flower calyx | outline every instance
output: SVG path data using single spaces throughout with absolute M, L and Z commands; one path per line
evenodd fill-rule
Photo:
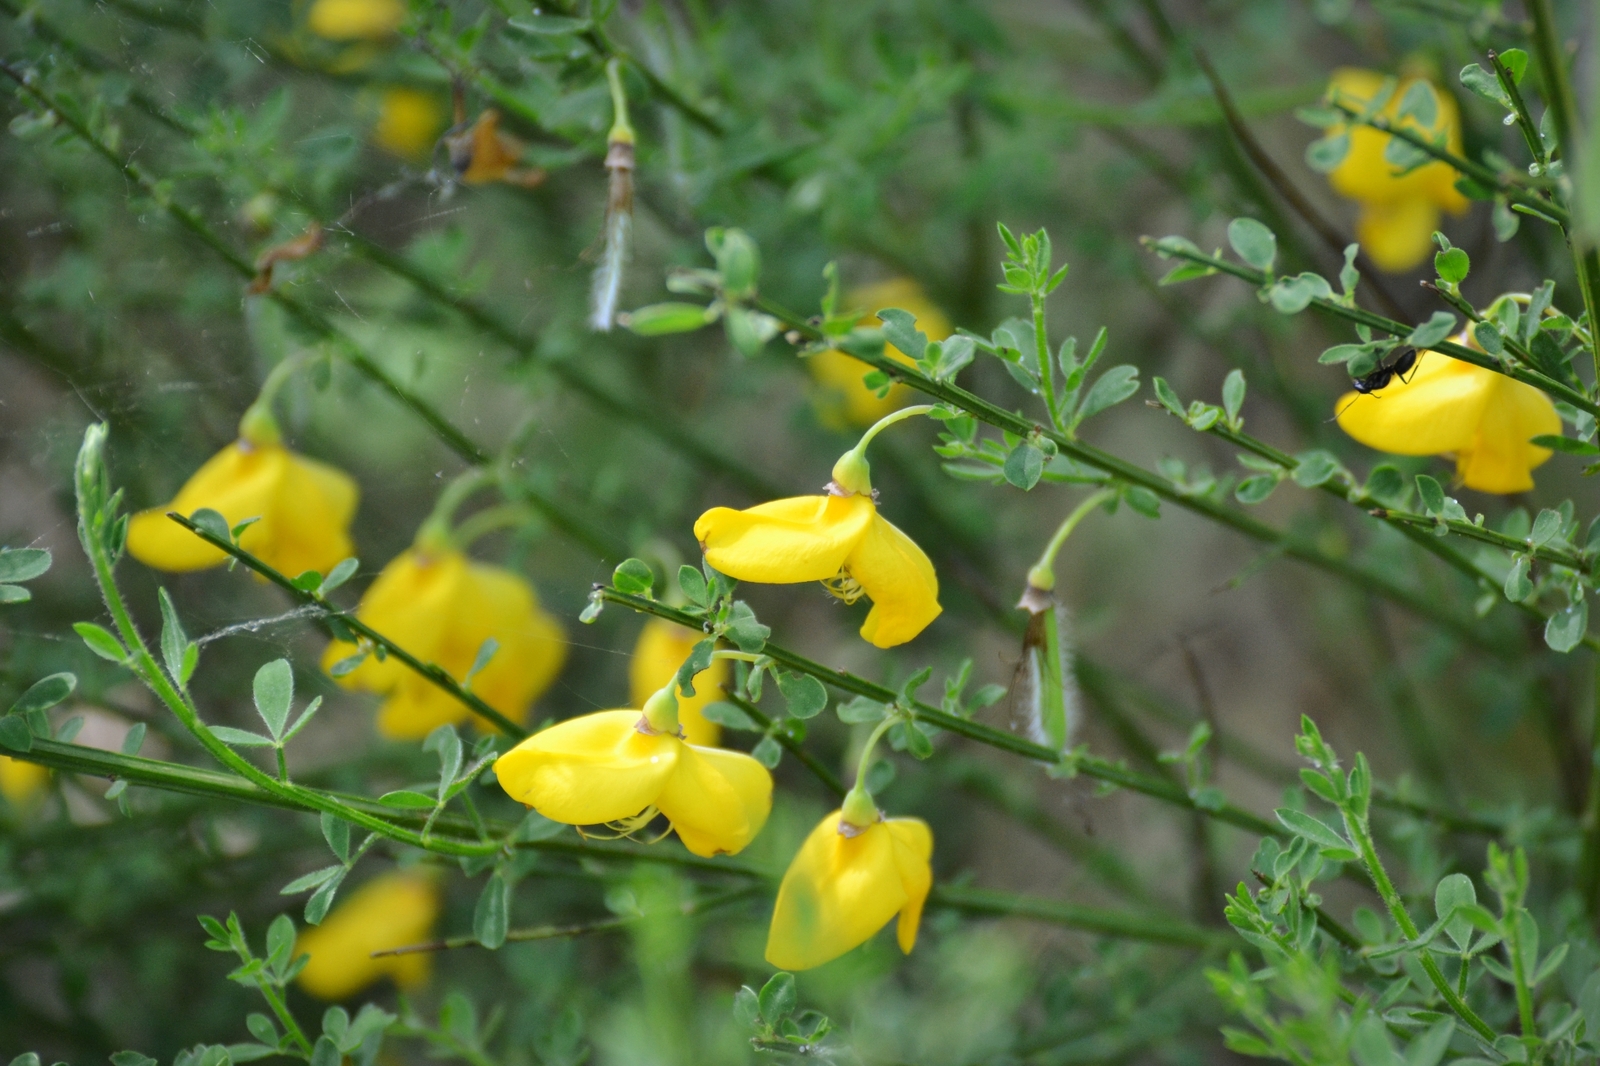
M 838 832 L 845 837 L 855 837 L 883 819 L 882 814 L 870 794 L 863 785 L 858 784 L 847 791 L 841 806 L 841 813 L 838 825 Z
M 272 413 L 269 399 L 264 402 L 258 400 L 247 408 L 239 423 L 239 438 L 242 443 L 251 447 L 270 447 L 282 444 L 282 434 L 276 418 Z
M 832 480 L 828 487 L 829 494 L 839 496 L 859 495 L 874 496 L 870 475 L 870 466 L 862 448 L 859 446 L 845 453 L 837 460 L 832 469 Z
M 634 728 L 639 732 L 646 735 L 666 735 L 682 737 L 683 733 L 679 720 L 679 712 L 675 680 L 658 690 L 645 701 L 640 718 Z

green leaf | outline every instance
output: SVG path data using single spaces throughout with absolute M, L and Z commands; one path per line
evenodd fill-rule
M 127 653 L 118 639 L 104 628 L 94 623 L 79 622 L 73 624 L 73 628 L 90 650 L 103 659 L 120 664 L 125 664 L 128 658 Z
M 707 720 L 731 729 L 745 731 L 758 731 L 762 728 L 742 709 L 736 705 L 725 701 L 717 701 L 707 705 L 701 709 L 701 713 Z
M 1261 503 L 1271 495 L 1279 483 L 1279 479 L 1271 474 L 1260 474 L 1245 479 L 1235 488 L 1234 497 L 1243 504 L 1250 505 Z
M 257 746 L 272 746 L 276 743 L 272 738 L 236 728 L 218 725 L 210 726 L 211 733 L 226 744 L 237 747 L 242 746 L 248 747 Z
M 1339 462 L 1331 453 L 1319 448 L 1296 455 L 1297 464 L 1291 475 L 1296 484 L 1305 488 L 1312 488 L 1324 484 L 1336 475 L 1341 469 Z
M 473 678 L 485 669 L 500 648 L 499 642 L 493 637 L 488 637 L 480 644 L 472 664 L 463 680 L 463 687 L 470 687 Z
M 1268 291 L 1268 298 L 1274 309 L 1283 314 L 1297 314 L 1309 306 L 1313 299 L 1327 299 L 1333 297 L 1333 290 L 1326 280 L 1316 273 L 1304 272 L 1296 276 L 1279 279 Z
M 305 921 L 311 925 L 318 925 L 331 907 L 337 892 L 348 872 L 348 869 L 340 869 L 336 874 L 321 885 L 308 900 L 304 912 Z
M 764 737 L 749 754 L 769 770 L 776 768 L 781 760 L 783 748 L 781 744 L 770 735 Z
M 1127 364 L 1122 364 L 1111 368 L 1103 373 L 1090 388 L 1073 419 L 1075 426 L 1103 411 L 1121 403 L 1139 391 L 1138 367 Z
M 1565 524 L 1565 520 L 1560 512 L 1547 508 L 1541 510 L 1535 519 L 1528 540 L 1531 547 L 1538 548 L 1549 543 L 1560 535 Z
M 168 674 L 182 686 L 183 664 L 189 641 L 167 590 L 163 587 L 158 590 L 158 599 L 163 623 L 160 638 L 160 648 Z
M 436 798 L 414 790 L 403 789 L 389 792 L 379 797 L 378 802 L 386 806 L 399 809 L 432 810 L 436 805 Z
M 1438 101 L 1432 86 L 1426 78 L 1418 78 L 1413 80 L 1403 95 L 1396 117 L 1402 120 L 1409 118 L 1415 121 L 1420 126 L 1431 129 L 1437 125 L 1439 113 Z
M 1456 317 L 1449 312 L 1435 311 L 1427 322 L 1417 326 L 1407 338 L 1406 343 L 1419 349 L 1427 349 L 1445 339 L 1456 327 Z
M 293 587 L 303 592 L 315 593 L 321 588 L 323 580 L 321 573 L 315 570 L 307 570 L 294 577 L 290 582 Z
M 653 570 L 647 563 L 637 558 L 630 558 L 625 560 L 615 568 L 612 577 L 613 586 L 619 591 L 648 598 L 652 596 L 655 577 Z
M 23 548 L 19 549 L 0 548 L 0 583 L 17 583 L 29 581 L 49 571 L 53 561 L 52 555 L 48 549 Z
M 679 690 L 684 696 L 698 695 L 692 683 L 694 676 L 710 666 L 715 645 L 715 640 L 708 638 L 695 643 L 690 654 L 680 666 L 676 676 L 676 683 Z
M 1421 474 L 1414 477 L 1420 500 L 1426 512 L 1430 515 L 1438 515 L 1443 512 L 1445 505 L 1445 495 L 1438 481 L 1429 475 Z
M 200 508 L 189 516 L 191 522 L 218 540 L 224 543 L 232 543 L 233 539 L 232 533 L 227 521 L 219 512 L 209 508 Z
M 157 1060 L 136 1051 L 126 1050 L 111 1054 L 110 1059 L 113 1066 L 158 1066 Z M 40 1060 L 35 1056 L 19 1056 L 10 1066 L 16 1066 L 25 1059 L 32 1057 L 32 1066 L 38 1066 Z
M 328 670 L 330 676 L 336 679 L 346 676 L 355 670 L 367 659 L 368 655 L 367 651 L 360 651 L 355 654 L 336 661 Z
M 1018 443 L 1007 456 L 1002 469 L 1006 480 L 1011 484 L 1026 491 L 1031 490 L 1041 478 L 1044 466 L 1044 456 L 1042 451 L 1027 439 Z
M 716 313 L 709 308 L 685 302 L 667 302 L 638 308 L 618 316 L 617 321 L 636 335 L 645 336 L 658 336 L 690 332 L 701 328 L 716 320 Z
M 1343 836 L 1323 822 L 1305 813 L 1289 808 L 1279 808 L 1274 812 L 1279 822 L 1297 836 L 1302 837 L 1319 847 L 1338 848 L 1348 848 L 1351 844 Z
M 1514 559 L 1503 585 L 1504 594 L 1509 601 L 1516 603 L 1526 600 L 1534 591 L 1534 586 L 1529 577 L 1531 566 L 1531 558 L 1526 555 L 1518 555 Z
M 1444 920 L 1454 912 L 1458 906 L 1476 904 L 1477 899 L 1472 879 L 1463 873 L 1453 873 L 1440 880 L 1435 891 L 1435 910 L 1437 919 Z M 1459 949 L 1464 949 L 1471 940 L 1473 932 L 1471 923 L 1463 917 L 1455 916 L 1445 923 L 1444 931 Z
M 1459 74 L 1460 83 L 1470 91 L 1499 105 L 1509 111 L 1513 109 L 1511 101 L 1495 74 L 1476 63 L 1463 66 Z
M 343 863 L 348 863 L 350 855 L 351 824 L 333 814 L 324 812 L 320 817 L 320 826 L 325 840 L 336 857 Z
M 761 1019 L 769 1026 L 775 1026 L 795 1010 L 798 1000 L 794 977 L 786 972 L 779 972 L 769 979 L 759 993 L 758 1002 Z
M 473 934 L 481 945 L 494 951 L 505 943 L 508 929 L 511 898 L 511 886 L 502 867 L 497 869 L 488 879 L 475 907 L 473 922 Z
M 1164 378 L 1157 376 L 1152 379 L 1153 388 L 1157 398 L 1162 405 L 1173 414 L 1181 418 L 1185 417 L 1185 412 L 1180 399 L 1175 392 Z
M 1527 52 L 1519 48 L 1510 48 L 1498 53 L 1498 57 L 1501 63 L 1512 76 L 1513 83 L 1520 86 L 1523 80 L 1529 61 Z
M 913 361 L 921 361 L 928 343 L 928 337 L 916 328 L 917 317 L 904 310 L 895 308 L 887 308 L 878 311 L 877 316 L 883 323 L 882 330 L 886 341 Z
M 19 716 L 8 716 L 0 719 L 0 747 L 11 751 L 23 753 L 31 751 L 33 739 L 32 733 L 24 719 Z
M 851 701 L 835 704 L 835 713 L 842 722 L 849 724 L 875 723 L 882 720 L 888 711 L 886 705 L 863 696 L 856 696 Z
M 347 557 L 334 566 L 322 582 L 320 592 L 327 593 L 343 585 L 358 572 L 360 564 L 359 559 L 354 557 Z
M 707 582 L 700 570 L 692 565 L 685 564 L 680 567 L 677 577 L 679 587 L 688 601 L 696 606 L 703 607 L 709 606 Z
M 1547 621 L 1544 633 L 1546 644 L 1555 651 L 1562 653 L 1570 652 L 1583 640 L 1587 633 L 1588 611 L 1586 599 L 1578 602 L 1551 616 Z
M 1223 406 L 1230 424 L 1236 429 L 1239 425 L 1239 414 L 1246 395 L 1246 381 L 1242 370 L 1235 368 L 1228 373 L 1223 384 L 1222 391 Z
M 1339 131 L 1312 142 L 1307 148 L 1305 154 L 1305 161 L 1312 170 L 1326 174 L 1336 170 L 1343 162 L 1347 156 L 1351 145 L 1351 137 L 1347 131 Z
M 9 709 L 8 714 L 20 715 L 47 710 L 61 703 L 74 692 L 77 682 L 75 675 L 69 672 L 60 672 L 41 679 L 30 686 Z
M 32 598 L 31 592 L 26 588 L 21 586 L 0 584 L 0 604 L 16 604 L 29 602 Z
M 907 749 L 913 757 L 919 760 L 924 760 L 929 758 L 933 755 L 934 751 L 931 739 L 917 722 L 905 723 L 904 732 Z
M 147 730 L 147 723 L 140 722 L 134 724 L 126 734 L 121 745 L 122 754 L 130 756 L 136 756 L 142 746 Z
M 1402 472 L 1392 464 L 1381 464 L 1371 470 L 1363 490 L 1366 495 L 1387 506 L 1398 508 L 1403 507 L 1409 494 Z
M 1530 444 L 1564 453 L 1589 457 L 1600 455 L 1600 447 L 1587 441 L 1558 435 L 1541 435 L 1531 438 Z
M 532 35 L 549 36 L 572 35 L 583 33 L 592 28 L 593 24 L 589 19 L 543 14 L 533 14 L 508 19 L 507 25 L 510 29 Z
M 253 697 L 256 708 L 274 740 L 282 737 L 293 698 L 294 688 L 292 668 L 286 659 L 278 659 L 265 664 L 256 671 L 253 682 Z
M 743 1028 L 752 1028 L 760 1021 L 760 1010 L 758 994 L 748 986 L 742 986 L 736 994 L 734 1001 L 733 1012 L 736 1023 Z M 1595 976 L 1600 977 L 1600 973 Z
M 787 706 L 788 715 L 796 718 L 809 719 L 819 714 L 826 708 L 828 701 L 827 691 L 818 679 L 806 674 L 780 672 L 776 673 L 778 686 Z
M 1447 250 L 1436 253 L 1434 260 L 1435 270 L 1440 279 L 1446 282 L 1457 285 L 1466 279 L 1470 270 L 1470 259 L 1467 253 L 1459 248 L 1453 247 Z
M 1236 218 L 1230 222 L 1227 231 L 1228 241 L 1233 249 L 1245 262 L 1259 270 L 1270 273 L 1276 257 L 1276 238 L 1270 229 L 1259 221 L 1249 218 Z
M 343 863 L 327 866 L 297 878 L 282 887 L 279 891 L 281 895 L 292 895 L 312 889 L 324 884 L 330 879 L 346 871 L 346 867 Z

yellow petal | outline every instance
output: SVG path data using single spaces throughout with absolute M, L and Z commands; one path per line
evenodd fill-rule
M 889 648 L 913 639 L 942 612 L 938 600 L 938 581 L 931 562 L 921 548 L 890 522 L 874 513 L 873 521 L 846 562 L 847 570 L 863 587 L 874 605 L 860 631 L 862 637 L 879 648 Z
M 600 824 L 633 816 L 656 803 L 668 778 L 672 775 L 684 745 L 678 738 L 664 735 L 647 736 L 634 729 L 641 715 L 636 709 L 599 712 L 568 720 L 527 738 L 495 762 L 494 769 L 499 782 L 509 795 L 555 821 L 578 825 Z
M 373 959 L 370 954 L 427 940 L 439 911 L 439 891 L 432 877 L 416 872 L 395 872 L 376 877 L 340 901 L 320 925 L 303 930 L 295 945 L 295 954 L 311 955 L 296 979 L 305 991 L 324 1000 L 342 1000 L 356 993 L 386 975 L 404 987 L 420 984 L 427 976 L 429 964 L 426 953 Z
M 467 577 L 467 560 L 458 551 L 426 555 L 411 549 L 392 559 L 362 596 L 356 616 L 423 662 L 435 661 L 443 633 L 439 620 L 454 615 L 453 606 Z M 393 656 L 381 661 L 371 654 L 355 670 L 338 680 L 346 687 L 381 693 L 392 691 L 411 670 Z M 355 645 L 334 641 L 323 655 L 324 670 L 355 652 Z
M 711 566 L 737 580 L 767 583 L 791 583 L 826 580 L 835 576 L 876 514 L 871 498 L 858 495 L 843 497 L 827 495 L 780 499 L 741 511 L 717 507 L 702 514 L 693 528 Z
M 48 782 L 49 770 L 42 765 L 5 756 L 0 756 L 0 794 L 14 807 L 26 807 Z
M 405 88 L 389 88 L 383 93 L 378 120 L 373 129 L 373 141 L 382 148 L 401 158 L 425 161 L 445 126 L 446 113 L 442 103 L 432 94 Z
M 883 823 L 894 843 L 894 855 L 907 901 L 900 913 L 897 928 L 897 941 L 903 952 L 909 954 L 914 947 L 924 903 L 932 885 L 931 858 L 933 843 L 932 833 L 927 824 L 915 818 L 891 818 Z
M 355 40 L 383 38 L 392 34 L 400 27 L 405 15 L 403 0 L 316 0 L 308 14 L 308 26 L 313 33 L 330 40 Z
M 822 965 L 864 943 L 910 902 L 896 856 L 896 839 L 883 822 L 875 824 L 853 838 L 837 833 L 839 815 L 837 811 L 827 816 L 810 834 L 791 863 L 780 886 L 765 953 L 768 963 L 784 970 L 802 970 Z
M 760 832 L 770 812 L 773 783 L 769 771 L 755 759 L 741 752 L 683 745 L 676 768 L 656 801 L 687 849 L 698 855 L 736 854 Z
M 345 472 L 289 451 L 270 504 L 271 525 L 257 523 L 240 536 L 240 546 L 255 553 L 276 568 L 292 577 L 311 569 L 325 573 L 354 552 L 348 531 L 359 498 L 356 483 Z
M 1350 148 L 1341 164 L 1329 175 L 1330 183 L 1339 194 L 1369 204 L 1393 204 L 1418 198 L 1436 207 L 1460 214 L 1468 203 L 1454 185 L 1458 175 L 1447 163 L 1432 162 L 1403 174 L 1383 157 L 1391 136 L 1363 125 L 1333 127 L 1350 133 Z M 1399 119 L 1398 112 L 1404 96 L 1416 79 L 1401 79 L 1381 114 L 1402 128 L 1413 130 L 1432 140 L 1443 132 L 1448 150 L 1460 154 L 1462 141 L 1459 115 L 1453 96 L 1435 85 L 1438 114 L 1433 127 L 1423 127 L 1412 118 Z M 1329 91 L 1354 107 L 1374 98 L 1384 78 L 1379 72 L 1346 68 L 1335 72 Z
M 1395 378 L 1388 387 L 1367 396 L 1349 392 L 1338 400 L 1338 423 L 1343 430 L 1367 446 L 1399 455 L 1430 455 L 1456 451 L 1470 446 L 1492 392 L 1493 379 L 1502 375 L 1434 352 L 1422 352 L 1407 383 Z
M 630 661 L 630 703 L 640 708 L 648 698 L 671 681 L 695 644 L 706 638 L 706 634 L 660 619 L 652 619 L 642 628 Z M 720 727 L 703 716 L 703 707 L 723 698 L 722 687 L 729 675 L 728 660 L 717 659 L 706 669 L 694 675 L 695 696 L 678 696 L 678 715 L 687 741 L 692 745 L 715 746 L 720 739 Z
M 450 694 L 415 674 L 399 678 L 379 708 L 375 724 L 380 735 L 395 740 L 407 741 L 424 739 L 440 725 L 463 723 L 473 717 L 470 708 Z
M 829 428 L 842 430 L 850 426 L 866 427 L 909 402 L 913 396 L 912 390 L 895 382 L 882 399 L 863 383 L 863 378 L 872 368 L 838 350 L 829 350 L 809 358 L 806 363 L 817 384 L 811 399 L 820 421 Z M 845 306 L 865 310 L 860 325 L 876 327 L 882 324 L 876 317 L 876 311 L 893 307 L 908 311 L 917 317 L 917 328 L 932 340 L 945 340 L 952 332 L 949 321 L 915 281 L 898 278 L 851 291 L 845 298 Z M 885 355 L 910 366 L 913 360 L 893 345 L 886 345 Z
M 1552 452 L 1528 443 L 1533 436 L 1562 434 L 1561 420 L 1548 396 L 1537 388 L 1494 374 L 1489 398 L 1472 444 L 1457 451 L 1458 474 L 1466 487 L 1484 492 L 1505 494 L 1531 490 L 1535 486 L 1529 472 L 1547 460 Z
M 1362 248 L 1380 269 L 1393 273 L 1408 271 L 1428 259 L 1434 250 L 1432 235 L 1440 225 L 1440 209 L 1433 201 L 1420 196 L 1392 201 L 1365 203 L 1357 217 L 1356 235 Z

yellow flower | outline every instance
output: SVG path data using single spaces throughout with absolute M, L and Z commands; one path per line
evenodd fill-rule
M 373 129 L 373 140 L 382 148 L 398 156 L 415 160 L 426 160 L 445 124 L 446 114 L 441 102 L 432 94 L 408 88 L 390 88 L 383 92 L 378 120 Z
M 766 768 L 746 753 L 689 744 L 673 732 L 657 731 L 650 726 L 651 711 L 609 710 L 566 720 L 526 739 L 496 761 L 494 771 L 506 793 L 554 821 L 576 825 L 641 824 L 640 815 L 658 811 L 669 820 L 686 849 L 700 856 L 738 853 L 758 834 L 771 810 L 772 778 Z M 662 692 L 647 702 L 653 704 L 671 693 Z
M 1406 271 L 1424 261 L 1432 249 L 1431 234 L 1438 228 L 1441 208 L 1460 215 L 1468 208 L 1468 201 L 1454 186 L 1458 173 L 1446 163 L 1433 161 L 1397 177 L 1397 168 L 1383 157 L 1392 136 L 1360 124 L 1331 127 L 1329 133 L 1347 132 L 1351 140 L 1346 156 L 1329 177 L 1336 192 L 1360 203 L 1356 236 L 1374 263 L 1388 272 Z M 1435 90 L 1438 112 L 1434 126 L 1425 128 L 1413 118 L 1398 119 L 1398 110 L 1408 88 L 1418 79 L 1402 79 L 1381 114 L 1400 128 L 1412 130 L 1431 140 L 1443 133 L 1449 151 L 1459 154 L 1462 150 L 1461 126 L 1455 101 L 1447 92 Z M 1385 78 L 1380 72 L 1345 67 L 1334 72 L 1329 95 L 1358 108 L 1375 97 Z
M 47 768 L 39 764 L 0 755 L 0 792 L 11 806 L 18 808 L 28 807 L 48 782 L 49 772 Z
M 402 871 L 384 874 L 365 884 L 333 909 L 320 925 L 302 930 L 294 952 L 311 956 L 296 979 L 305 991 L 323 1000 L 340 1000 L 348 998 L 386 975 L 404 990 L 424 983 L 430 970 L 430 954 L 423 952 L 372 959 L 371 953 L 414 944 L 428 938 L 440 909 L 439 890 L 433 879 L 422 873 Z
M 928 556 L 906 535 L 879 514 L 871 495 L 862 493 L 830 494 L 780 499 L 741 511 L 720 507 L 706 511 L 693 529 L 711 566 L 737 580 L 779 584 L 818 581 L 849 604 L 866 595 L 874 604 L 859 633 L 876 647 L 887 648 L 912 640 L 940 614 L 937 577 Z
M 705 634 L 661 619 L 651 619 L 642 629 L 632 655 L 629 672 L 632 704 L 641 706 L 657 691 L 671 682 L 695 645 L 706 638 Z M 720 739 L 720 727 L 703 716 L 702 708 L 722 698 L 722 685 L 727 681 L 729 669 L 727 660 L 717 659 L 706 669 L 693 676 L 695 696 L 678 696 L 679 719 L 686 739 L 692 745 L 716 746 Z
M 308 27 L 317 35 L 330 40 L 371 40 L 389 37 L 397 31 L 406 16 L 403 0 L 316 0 L 308 15 Z
M 1434 352 L 1421 352 L 1407 384 L 1397 380 L 1370 396 L 1349 392 L 1338 401 L 1338 425 L 1364 445 L 1395 454 L 1416 455 L 1455 454 L 1458 479 L 1468 488 L 1489 493 L 1516 493 L 1534 488 L 1530 471 L 1547 460 L 1552 452 L 1528 443 L 1533 436 L 1561 434 L 1561 420 L 1549 398 L 1542 391 L 1493 371 Z M 1464 334 L 1456 342 L 1466 343 Z
M 358 492 L 355 482 L 342 471 L 299 455 L 275 443 L 252 443 L 242 438 L 219 452 L 190 477 L 170 504 L 134 515 L 129 525 L 126 550 L 138 560 L 161 571 L 192 571 L 222 563 L 228 556 L 164 516 L 169 510 L 188 515 L 201 508 L 216 510 L 233 526 L 248 518 L 260 518 L 240 536 L 240 546 L 291 577 L 308 570 L 326 571 L 353 553 L 348 527 L 356 508 Z
M 838 350 L 827 350 L 808 359 L 807 364 L 817 384 L 813 394 L 813 406 L 820 421 L 831 430 L 868 426 L 890 412 L 905 405 L 912 395 L 910 389 L 896 381 L 882 399 L 863 383 L 863 376 L 871 371 L 866 365 Z M 917 283 L 909 279 L 897 278 L 853 291 L 847 297 L 845 306 L 864 308 L 867 312 L 859 324 L 865 326 L 879 326 L 876 311 L 892 307 L 903 309 L 916 316 L 918 329 L 932 341 L 946 339 L 953 333 L 948 319 L 929 299 Z M 908 366 L 914 361 L 892 345 L 885 345 L 885 355 Z
M 909 954 L 915 943 L 922 909 L 932 883 L 930 862 L 933 840 L 929 827 L 917 818 L 893 818 L 877 821 L 849 836 L 840 832 L 841 812 L 836 810 L 817 825 L 792 861 L 780 886 L 764 956 L 771 965 L 786 970 L 804 970 L 824 964 L 865 942 L 898 913 L 897 940 L 902 951 Z
M 459 551 L 447 548 L 425 553 L 413 547 L 391 561 L 361 599 L 357 616 L 421 661 L 440 666 L 458 681 L 465 678 L 486 638 L 498 641 L 498 651 L 471 682 L 471 691 L 512 720 L 524 719 L 529 704 L 551 684 L 565 661 L 564 631 L 553 617 L 541 609 L 530 583 L 510 571 L 470 561 Z M 423 738 L 439 725 L 462 721 L 472 713 L 465 705 L 391 656 L 380 662 L 374 654 L 338 681 L 346 686 L 387 696 L 378 714 L 378 728 L 384 735 L 399 739 Z M 355 645 L 334 641 L 324 653 L 324 669 L 356 653 Z

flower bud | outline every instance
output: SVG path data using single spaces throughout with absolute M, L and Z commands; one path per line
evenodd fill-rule
M 849 835 L 872 826 L 880 819 L 880 813 L 870 794 L 859 785 L 849 790 L 842 802 L 840 820 L 840 832 Z
M 281 432 L 268 404 L 258 403 L 252 404 L 246 411 L 239 422 L 239 437 L 253 446 L 261 447 L 281 444 Z
M 675 691 L 676 687 L 676 678 L 657 691 L 646 701 L 642 709 L 643 719 L 655 732 L 675 737 L 679 733 L 678 702 Z
M 865 456 L 859 449 L 853 449 L 843 454 L 832 467 L 832 478 L 834 485 L 845 493 L 871 496 L 872 490 L 870 471 L 870 465 Z

